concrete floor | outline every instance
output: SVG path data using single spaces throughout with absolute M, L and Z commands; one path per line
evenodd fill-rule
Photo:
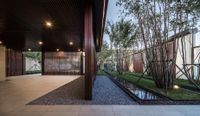
M 182 106 L 174 105 L 164 106 L 160 105 L 156 106 L 156 105 L 151 106 L 149 105 L 145 106 L 139 105 L 25 105 L 35 99 L 46 94 L 47 93 L 65 84 L 66 84 L 75 79 L 79 76 L 45 76 L 35 75 L 33 76 L 21 76 L 10 78 L 9 81 L 0 82 L 0 116 L 200 116 L 200 106 L 196 105 L 192 106 Z

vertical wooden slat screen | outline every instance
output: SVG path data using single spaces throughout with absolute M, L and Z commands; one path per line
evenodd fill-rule
M 43 70 L 43 74 L 50 75 L 76 75 L 81 74 L 81 53 L 71 52 L 44 52 L 43 58 L 44 62 Z
M 6 61 L 7 59 L 6 64 L 6 75 L 8 76 L 12 76 L 23 75 L 23 61 L 24 63 L 23 58 L 23 53 L 20 51 L 15 51 L 11 49 L 7 49 L 7 53 L 6 58 L 7 56 Z

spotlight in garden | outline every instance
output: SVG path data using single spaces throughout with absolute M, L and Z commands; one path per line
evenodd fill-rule
M 30 47 L 28 50 L 29 51 L 31 51 Z
M 174 89 L 178 89 L 181 88 L 177 85 L 174 85 L 173 87 Z

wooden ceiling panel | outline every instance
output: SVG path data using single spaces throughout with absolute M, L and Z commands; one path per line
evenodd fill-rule
M 61 48 L 65 51 L 74 50 L 76 51 L 78 48 L 82 48 L 83 34 L 84 4 L 84 0 L 1 0 L 0 5 L 0 9 L 3 16 L 0 17 L 0 38 L 3 39 L 4 43 L 11 48 L 16 49 L 27 50 L 28 48 L 32 48 L 32 50 L 42 50 L 49 51 L 53 50 L 57 47 Z M 45 27 L 45 21 L 49 21 L 53 24 L 52 28 Z M 43 41 L 44 44 L 42 48 L 37 46 L 37 41 Z M 69 46 L 66 44 L 70 41 L 74 41 L 74 46 Z M 17 45 L 13 45 L 15 42 L 15 40 Z M 20 40 L 22 42 L 16 42 Z

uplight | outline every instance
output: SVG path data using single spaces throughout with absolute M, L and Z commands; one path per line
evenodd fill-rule
M 28 50 L 29 51 L 31 51 L 30 47 Z
M 177 85 L 174 85 L 173 87 L 174 89 L 178 89 L 181 88 Z

